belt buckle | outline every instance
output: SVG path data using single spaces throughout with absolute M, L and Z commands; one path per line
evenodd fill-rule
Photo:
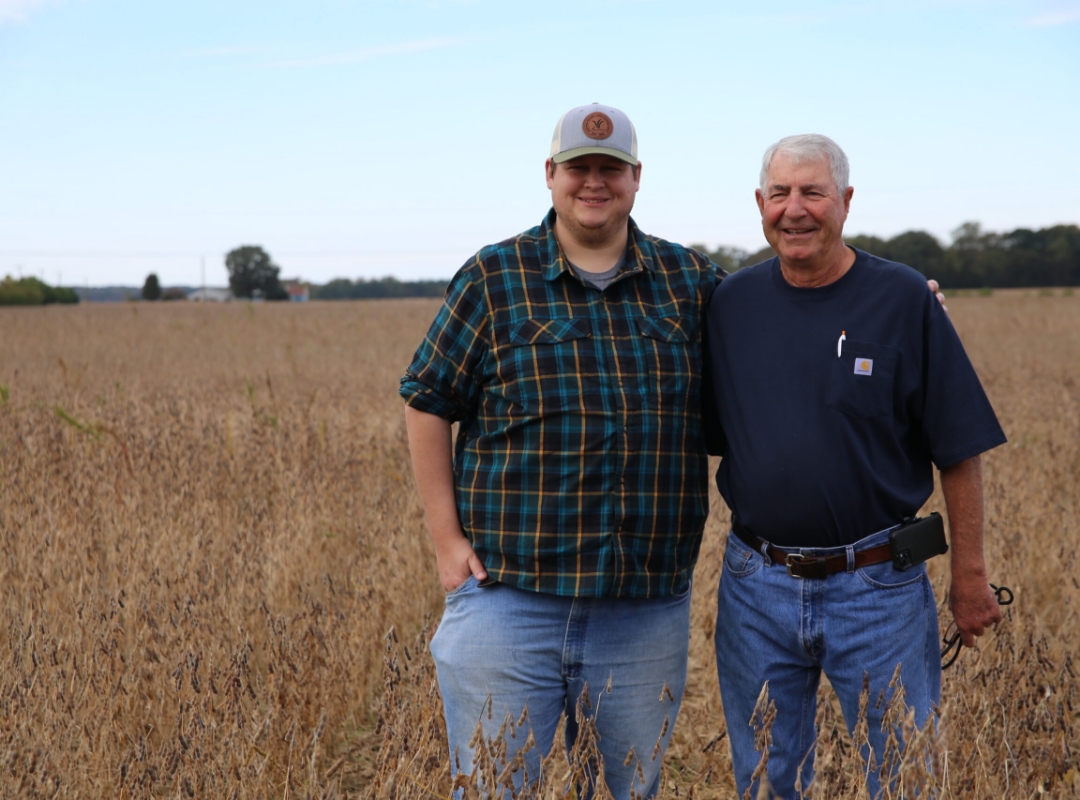
M 826 561 L 825 557 L 806 556 L 801 553 L 790 553 L 786 555 L 785 563 L 789 576 L 799 578 L 823 578 L 827 576 L 824 567 Z M 793 568 L 808 566 L 815 565 L 819 567 L 818 571 L 807 574 L 803 573 L 796 573 Z

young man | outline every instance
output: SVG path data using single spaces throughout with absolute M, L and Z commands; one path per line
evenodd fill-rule
M 595 726 L 603 777 L 616 798 L 651 797 L 658 788 L 661 759 L 678 712 L 686 677 L 691 576 L 707 512 L 707 461 L 701 430 L 699 326 L 705 304 L 723 273 L 701 254 L 642 233 L 629 216 L 642 177 L 634 128 L 622 111 L 596 103 L 572 109 L 558 121 L 545 171 L 554 207 L 539 226 L 478 252 L 453 278 L 444 304 L 401 383 L 414 470 L 447 596 L 445 613 L 430 646 L 438 671 L 455 774 L 471 773 L 491 739 L 497 739 L 495 758 L 505 784 L 534 781 L 565 710 L 568 747 L 581 729 L 577 703 Z M 591 792 L 600 770 L 596 764 L 583 791 Z M 456 443 L 450 443 L 452 422 L 460 423 Z

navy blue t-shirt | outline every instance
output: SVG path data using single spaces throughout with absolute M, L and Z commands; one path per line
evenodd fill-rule
M 856 250 L 856 261 L 844 276 L 830 285 L 809 290 L 788 285 L 775 258 L 731 275 L 716 289 L 707 312 L 708 409 L 722 433 L 718 447 L 723 458 L 716 476 L 718 488 L 740 523 L 753 533 L 780 546 L 833 546 L 849 544 L 915 514 L 933 491 L 933 463 L 941 470 L 1005 442 L 1005 436 L 950 320 L 917 271 Z

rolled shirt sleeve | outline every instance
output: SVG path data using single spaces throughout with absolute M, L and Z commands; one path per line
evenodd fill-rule
M 464 418 L 477 406 L 479 366 L 490 345 L 489 320 L 477 258 L 460 269 L 448 286 L 444 302 L 400 383 L 399 393 L 410 407 L 456 422 Z

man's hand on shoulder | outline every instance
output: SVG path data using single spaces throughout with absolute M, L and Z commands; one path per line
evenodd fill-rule
M 445 591 L 450 592 L 459 587 L 472 575 L 482 582 L 487 576 L 487 572 L 468 539 L 464 535 L 441 537 L 436 546 L 436 554 L 440 581 Z
M 945 295 L 940 290 L 938 282 L 933 279 L 929 279 L 927 282 L 929 288 L 934 294 L 944 311 L 948 313 L 947 307 L 945 304 Z
M 978 636 L 982 636 L 988 628 L 1002 620 L 1002 614 L 996 597 L 989 585 L 985 572 L 978 572 L 968 575 L 954 574 L 951 582 L 949 606 L 964 646 L 974 647 Z

